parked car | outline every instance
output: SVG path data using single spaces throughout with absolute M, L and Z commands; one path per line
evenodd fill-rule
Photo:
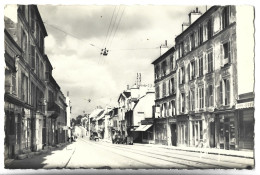
M 99 141 L 99 137 L 97 132 L 93 132 L 90 136 L 90 140 Z

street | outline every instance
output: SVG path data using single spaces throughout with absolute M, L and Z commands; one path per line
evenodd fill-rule
M 244 169 L 250 167 L 254 167 L 254 159 L 246 158 L 209 154 L 175 150 L 173 150 L 140 144 L 128 145 L 117 145 L 100 141 L 99 142 L 91 141 L 87 138 L 80 138 L 75 142 L 71 143 L 63 148 L 55 150 L 49 153 L 22 160 L 15 160 L 6 168 L 15 169 L 37 169 L 42 168 L 46 169 L 61 168 L 71 169 L 78 168 L 112 169 L 126 168 L 129 169 L 163 169 L 204 169 L 234 169 L 232 168 Z

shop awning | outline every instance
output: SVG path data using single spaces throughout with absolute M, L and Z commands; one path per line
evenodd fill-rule
M 135 131 L 145 131 L 151 127 L 153 125 L 151 124 L 147 125 L 140 125 L 137 129 L 136 127 Z

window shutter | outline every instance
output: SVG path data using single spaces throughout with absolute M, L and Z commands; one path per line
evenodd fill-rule
M 224 65 L 224 51 L 223 47 L 224 47 L 222 43 L 220 46 L 220 60 L 219 58 L 220 62 L 220 66 L 223 67 Z
M 190 64 L 189 62 L 187 70 L 188 69 L 187 71 L 188 75 L 188 80 L 191 80 L 190 75 Z
M 229 40 L 228 45 L 228 62 L 231 63 L 231 46 L 230 48 L 231 42 Z
M 207 52 L 204 56 L 204 60 L 205 64 L 204 69 L 205 74 L 208 73 L 208 54 Z
M 223 104 L 223 93 L 222 80 L 220 80 L 220 92 L 219 96 L 220 104 Z
M 227 78 L 226 83 L 226 87 L 227 91 L 226 96 L 227 100 L 227 104 L 230 104 L 230 82 Z

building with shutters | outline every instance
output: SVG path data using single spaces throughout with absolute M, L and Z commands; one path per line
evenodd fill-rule
M 151 63 L 154 65 L 155 89 L 155 113 L 154 126 L 155 144 L 172 145 L 176 146 L 176 133 L 177 135 L 176 129 L 177 125 L 176 124 L 176 84 L 177 80 L 176 73 L 177 68 L 175 54 L 174 56 L 175 51 L 175 47 L 172 47 L 158 58 Z
M 202 15 L 197 9 L 189 14 L 189 23 L 187 28 L 179 35 L 175 38 L 176 50 L 175 54 L 177 67 L 177 90 L 176 94 L 177 120 L 177 146 L 183 146 L 206 147 L 225 149 L 253 149 L 254 143 L 254 59 L 253 50 L 254 46 L 253 39 L 253 10 L 251 7 L 229 6 L 213 6 Z M 250 14 L 248 19 L 243 18 L 244 14 Z M 246 32 L 248 38 L 243 37 Z M 248 26 L 248 29 L 243 26 Z
M 27 6 L 23 5 L 9 5 L 4 9 L 9 12 L 5 14 L 5 61 L 6 65 L 5 72 L 5 153 L 5 159 L 12 158 L 16 158 L 22 154 L 28 154 L 29 152 L 42 150 L 47 145 L 52 145 L 60 142 L 51 142 L 55 136 L 47 131 L 54 129 L 52 126 L 56 121 L 52 123 L 50 121 L 55 112 L 63 118 L 66 118 L 66 112 L 60 113 L 60 106 L 56 105 L 52 109 L 51 104 L 54 104 L 56 95 L 61 92 L 60 88 L 52 76 L 51 73 L 52 68 L 48 58 L 45 54 L 44 47 L 44 38 L 48 35 L 37 7 L 36 5 L 31 5 Z M 62 98 L 62 107 L 65 108 L 65 98 Z M 50 89 L 52 89 L 52 93 L 48 93 Z

